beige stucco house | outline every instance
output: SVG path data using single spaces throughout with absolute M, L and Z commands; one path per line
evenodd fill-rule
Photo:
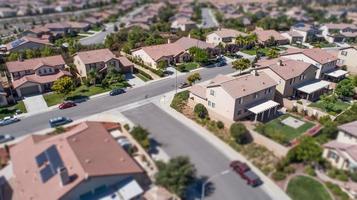
M 17 61 L 7 62 L 6 66 L 10 75 L 11 82 L 13 87 L 16 91 L 18 97 L 39 94 L 51 90 L 51 87 L 54 81 L 64 76 L 72 76 L 68 71 L 65 71 L 65 62 L 61 55 L 56 56 L 44 57 Z
M 105 73 L 107 68 L 112 65 L 117 71 L 125 73 L 132 73 L 134 65 L 125 57 L 117 57 L 108 49 L 96 49 L 98 50 L 85 51 L 76 53 L 74 56 L 74 63 L 77 69 L 78 73 L 81 77 L 87 77 L 89 72 L 93 69 L 97 70 L 98 73 Z
M 349 73 L 350 72 L 352 74 L 357 74 L 357 48 L 352 46 L 348 47 L 346 47 L 335 50 L 333 50 L 333 52 L 338 58 L 337 65 L 342 66 L 346 66 Z
M 206 42 L 212 44 L 216 45 L 223 44 L 234 44 L 237 37 L 241 35 L 242 36 L 246 36 L 247 34 L 233 29 L 229 29 L 223 28 L 221 29 L 219 29 L 213 32 L 212 32 L 206 36 Z
M 259 72 L 251 74 L 248 74 L 236 77 L 219 75 L 207 83 L 196 84 L 190 88 L 190 101 L 195 104 L 200 103 L 204 105 L 209 111 L 211 117 L 224 121 L 236 121 L 248 117 L 255 120 L 259 120 L 263 121 L 273 116 L 274 115 L 279 104 L 273 101 L 277 83 L 264 72 Z

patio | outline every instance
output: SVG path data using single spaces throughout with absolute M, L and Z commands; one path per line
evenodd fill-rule
M 330 82 L 322 80 L 316 80 L 300 85 L 299 85 L 294 88 L 295 90 L 295 97 L 299 97 L 299 98 L 308 100 L 309 101 L 315 101 L 323 94 L 327 93 L 330 89 L 329 90 L 330 84 Z

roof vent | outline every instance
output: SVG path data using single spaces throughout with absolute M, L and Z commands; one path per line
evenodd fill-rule
M 244 91 L 246 91 L 244 87 L 243 90 Z
M 284 66 L 283 63 L 284 62 L 280 59 L 279 59 L 277 64 L 279 65 L 277 66 Z
M 265 82 L 262 82 L 263 85 L 265 85 Z
M 57 169 L 60 179 L 60 183 L 62 187 L 69 183 L 70 182 L 70 178 L 68 174 L 68 170 L 64 167 L 60 168 L 58 168 L 58 171 Z
M 88 164 L 92 162 L 91 161 L 90 159 L 86 159 L 85 162 L 86 163 Z

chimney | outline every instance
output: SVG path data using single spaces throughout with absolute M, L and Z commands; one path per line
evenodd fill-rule
M 283 61 L 279 59 L 277 64 L 279 65 L 277 66 L 283 66 Z
M 60 168 L 58 168 L 58 173 L 60 177 L 60 183 L 62 187 L 69 183 L 70 181 L 69 175 L 68 174 L 68 170 L 64 167 Z

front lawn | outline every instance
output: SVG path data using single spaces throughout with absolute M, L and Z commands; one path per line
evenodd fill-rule
M 104 88 L 106 87 L 96 86 L 87 86 L 83 85 L 79 87 L 68 95 L 69 96 L 65 97 L 62 95 L 56 93 L 52 93 L 43 95 L 46 102 L 48 106 L 51 106 L 56 105 L 64 101 L 65 100 L 74 100 L 83 98 L 87 98 L 94 95 L 110 91 L 111 89 L 116 88 L 125 87 L 125 85 L 123 84 L 117 84 L 117 85 L 110 87 Z
M 349 103 L 344 102 L 340 100 L 339 100 L 335 103 L 334 103 L 332 108 L 329 109 L 331 110 L 327 110 L 326 105 L 320 99 L 319 101 L 311 103 L 309 106 L 310 107 L 312 107 L 320 109 L 320 110 L 330 114 L 333 115 L 334 115 L 338 114 L 347 109 L 350 105 Z
M 138 73 L 135 75 L 143 81 L 146 82 L 150 80 L 150 79 L 143 75 L 139 73 Z
M 317 181 L 309 177 L 303 176 L 298 176 L 291 179 L 288 185 L 287 190 L 288 195 L 293 199 L 291 200 L 332 200 L 331 196 L 329 194 L 323 185 Z
M 195 62 L 189 62 L 187 63 L 177 64 L 177 70 L 181 72 L 188 72 L 199 67 L 199 64 Z
M 315 124 L 311 122 L 307 121 L 304 120 L 298 117 L 287 114 L 286 114 L 279 117 L 264 124 L 258 124 L 255 130 L 259 133 L 268 137 L 279 143 L 285 145 L 289 144 L 290 141 L 298 137 L 314 126 Z M 296 119 L 300 120 L 304 122 L 304 124 L 297 128 L 296 129 L 287 125 L 283 124 L 282 121 L 288 117 L 292 117 Z
M 2 107 L 0 107 L 0 119 L 5 118 L 3 117 L 14 115 L 16 112 L 16 110 L 21 110 L 22 113 L 26 113 L 27 111 L 25 106 L 23 102 L 24 101 L 18 101 L 18 103 L 14 105 Z
M 251 55 L 256 55 L 258 51 L 259 52 L 260 52 L 264 54 L 264 55 L 268 55 L 266 54 L 268 53 L 270 49 L 274 49 L 278 51 L 283 50 L 282 48 L 278 47 L 266 47 L 264 48 L 254 48 L 247 50 L 242 50 L 241 52 Z
M 336 44 L 332 43 L 324 42 L 316 42 L 318 43 L 314 43 L 310 44 L 317 48 L 323 48 L 336 47 Z

